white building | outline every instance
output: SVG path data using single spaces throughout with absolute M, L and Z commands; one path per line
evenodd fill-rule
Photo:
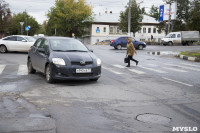
M 109 13 L 95 15 L 94 22 L 85 30 L 89 33 L 83 37 L 83 40 L 84 44 L 94 44 L 100 41 L 105 40 L 111 40 L 121 36 L 126 36 L 129 34 L 125 33 L 124 33 L 120 30 L 118 25 L 119 23 L 120 14 L 116 14 L 111 12 Z M 135 35 L 135 39 L 140 41 L 150 41 L 151 37 L 152 34 L 156 42 L 161 41 L 159 40 L 165 36 L 164 32 L 160 33 L 158 33 L 156 26 L 160 23 L 153 18 L 146 15 L 143 16 L 142 25 L 142 30 L 136 33 Z

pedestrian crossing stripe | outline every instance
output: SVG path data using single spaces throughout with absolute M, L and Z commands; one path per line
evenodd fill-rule
M 155 69 L 142 66 L 138 66 L 138 67 L 148 70 L 153 71 L 159 73 L 163 73 L 161 74 L 167 73 L 167 72 L 160 70 Z
M 0 65 L 0 75 L 2 73 L 6 66 L 7 65 Z
M 187 71 L 174 68 L 167 67 L 163 67 L 161 68 L 167 69 L 172 71 L 181 72 L 187 72 Z
M 102 68 L 111 72 L 118 75 L 124 74 L 113 70 L 110 68 L 103 66 L 102 67 Z
M 200 69 L 196 68 L 193 68 L 185 66 L 178 65 L 165 63 L 165 65 L 178 67 L 191 70 L 195 71 L 199 71 L 200 73 Z
M 17 75 L 27 75 L 28 73 L 27 65 L 19 65 L 19 67 Z
M 129 68 L 128 70 L 135 73 L 140 74 L 144 74 L 146 73 L 138 70 L 132 69 Z M 126 67 L 119 65 L 113 65 L 114 67 L 121 68 L 126 68 Z

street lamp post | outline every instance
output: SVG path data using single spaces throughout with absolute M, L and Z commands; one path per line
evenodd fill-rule
M 131 2 L 133 1 L 129 0 L 129 8 L 128 21 L 128 34 L 130 37 L 131 33 Z
M 171 8 L 172 2 L 173 1 L 169 0 L 169 12 L 168 25 L 168 35 L 170 33 L 170 29 L 171 21 Z

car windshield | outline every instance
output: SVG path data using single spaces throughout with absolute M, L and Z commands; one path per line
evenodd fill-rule
M 172 35 L 173 34 L 169 34 L 164 38 L 170 38 Z
M 79 41 L 78 41 L 74 39 L 51 39 L 50 42 L 51 47 L 53 51 L 57 51 L 70 52 L 87 52 L 88 50 L 86 46 Z
M 36 39 L 32 37 L 23 37 L 26 39 L 30 42 L 35 42 Z

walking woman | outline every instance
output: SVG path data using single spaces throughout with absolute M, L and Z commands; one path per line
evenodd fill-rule
M 135 61 L 137 66 L 138 64 L 138 62 L 140 62 L 134 59 L 133 58 L 134 52 L 137 56 L 137 51 L 136 51 L 132 42 L 132 38 L 128 38 L 127 43 L 127 49 L 128 61 L 128 65 L 125 67 L 130 67 L 130 60 L 134 61 L 134 63 Z

